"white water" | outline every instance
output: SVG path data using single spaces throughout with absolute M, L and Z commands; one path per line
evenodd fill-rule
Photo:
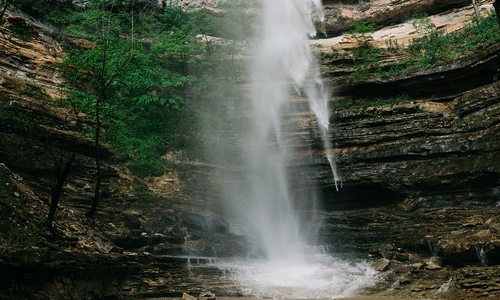
M 242 168 L 246 171 L 242 183 L 226 189 L 229 204 L 236 219 L 232 221 L 247 235 L 254 246 L 257 259 L 234 261 L 219 264 L 220 268 L 227 271 L 229 276 L 238 281 L 247 293 L 263 297 L 286 298 L 331 298 L 351 295 L 360 289 L 375 283 L 375 272 L 365 265 L 343 262 L 328 255 L 309 253 L 306 241 L 313 239 L 304 228 L 310 227 L 302 224 L 295 208 L 295 203 L 315 202 L 315 198 L 297 199 L 289 185 L 287 170 L 288 160 L 293 150 L 287 143 L 289 132 L 282 129 L 287 112 L 286 108 L 292 99 L 291 94 L 295 91 L 307 99 L 311 112 L 315 115 L 323 140 L 325 156 L 331 167 L 336 185 L 340 182 L 329 136 L 329 92 L 321 79 L 319 70 L 309 46 L 309 38 L 317 34 L 311 18 L 313 10 L 322 19 L 321 0 L 262 0 L 261 33 L 257 35 L 254 57 L 251 68 L 251 96 L 252 101 L 251 118 L 245 144 L 241 149 L 244 159 Z
M 247 182 L 249 188 L 244 197 L 243 225 L 261 248 L 267 258 L 273 260 L 304 259 L 304 240 L 301 236 L 301 226 L 293 204 L 302 201 L 313 201 L 313 199 L 295 199 L 290 192 L 286 169 L 291 149 L 287 143 L 287 132 L 282 131 L 286 105 L 291 101 L 290 92 L 296 90 L 307 98 L 311 111 L 315 114 L 323 136 L 325 148 L 336 182 L 339 181 L 328 136 L 329 118 L 328 102 L 329 94 L 320 77 L 318 68 L 309 47 L 308 39 L 316 33 L 311 18 L 312 9 L 321 9 L 320 1 L 302 0 L 263 0 L 262 32 L 258 38 L 259 43 L 255 46 L 256 52 L 251 68 L 253 110 L 251 127 L 247 145 L 243 149 L 246 158 Z
M 351 263 L 337 259 L 327 255 L 316 254 L 309 256 L 306 262 L 255 260 L 246 260 L 219 262 L 214 265 L 226 272 L 228 277 L 238 282 L 244 294 L 262 298 L 285 299 L 329 299 L 353 296 L 363 288 L 373 285 L 378 275 L 367 263 Z

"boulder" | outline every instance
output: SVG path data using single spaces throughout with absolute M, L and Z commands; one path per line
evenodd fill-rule
M 216 298 L 215 294 L 209 291 L 202 291 L 198 297 L 198 300 L 216 300 Z
M 197 298 L 193 296 L 192 296 L 189 294 L 184 292 L 182 295 L 182 300 L 197 300 Z
M 372 264 L 372 268 L 376 270 L 377 271 L 382 272 L 387 271 L 390 267 L 391 261 L 387 259 L 383 258 L 380 259 L 376 261 Z

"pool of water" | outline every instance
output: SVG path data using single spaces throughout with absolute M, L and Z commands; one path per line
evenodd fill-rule
M 380 274 L 371 268 L 366 261 L 350 261 L 338 259 L 326 254 L 308 255 L 305 259 L 291 260 L 275 260 L 271 261 L 260 259 L 236 259 L 221 261 L 217 261 L 212 264 L 224 272 L 224 277 L 237 283 L 241 288 L 243 294 L 259 298 L 290 299 L 333 299 L 354 296 L 364 289 L 374 286 L 381 278 Z

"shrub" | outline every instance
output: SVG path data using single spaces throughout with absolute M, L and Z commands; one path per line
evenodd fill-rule
M 379 65 L 379 59 L 383 53 L 381 49 L 366 46 L 355 50 L 354 55 L 355 60 L 360 62 L 356 64 L 356 69 L 351 76 L 354 79 L 365 79 L 371 77 L 388 77 L 403 73 L 416 71 L 430 68 L 449 63 L 471 54 L 479 50 L 485 49 L 500 42 L 500 29 L 496 15 L 492 14 L 488 16 L 480 19 L 476 19 L 469 25 L 460 30 L 447 34 L 440 33 L 429 26 L 426 17 L 417 19 L 419 25 L 422 30 L 427 30 L 427 35 L 413 40 L 409 46 L 405 49 L 401 50 L 407 58 L 401 63 L 383 68 Z

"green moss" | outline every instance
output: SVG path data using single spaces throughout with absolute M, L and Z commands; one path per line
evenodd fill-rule
M 332 104 L 332 109 L 337 110 L 356 110 L 365 109 L 369 107 L 390 107 L 394 105 L 404 103 L 408 103 L 412 100 L 406 96 L 399 96 L 401 97 L 389 98 L 382 98 L 362 99 L 358 99 L 350 101 L 337 101 Z

